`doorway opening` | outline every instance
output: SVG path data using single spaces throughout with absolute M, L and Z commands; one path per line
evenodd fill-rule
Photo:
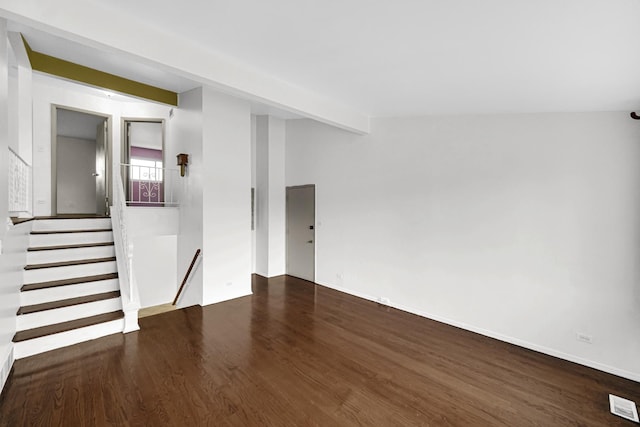
M 124 135 L 124 142 L 122 164 L 122 175 L 128 206 L 165 206 L 173 204 L 173 182 L 176 178 L 172 175 L 173 170 L 166 170 L 164 160 L 164 121 L 151 119 L 138 120 L 134 119 L 125 119 L 123 123 Z
M 315 278 L 315 185 L 286 187 L 286 270 L 288 275 L 314 282 Z
M 67 107 L 52 106 L 52 204 L 51 209 L 52 215 L 92 215 L 105 216 L 109 214 L 110 193 L 108 160 L 110 151 L 109 132 L 110 117 L 96 113 L 78 110 Z

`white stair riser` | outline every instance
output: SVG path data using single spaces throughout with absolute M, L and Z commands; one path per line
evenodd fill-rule
M 119 290 L 119 279 L 111 279 L 105 280 L 56 287 L 22 292 L 20 294 L 20 306 L 32 305 L 72 298 L 77 297 Z
M 16 330 L 20 331 L 73 320 L 105 313 L 117 311 L 122 309 L 121 299 L 119 297 L 110 299 L 98 301 L 66 307 L 27 314 L 17 315 Z
M 69 266 L 45 268 L 29 270 L 25 270 L 24 275 L 24 284 L 36 283 L 80 277 L 113 273 L 117 272 L 116 261 L 110 261 L 108 262 L 103 262 Z
M 113 242 L 113 236 L 111 231 L 106 231 L 104 232 L 65 233 L 51 234 L 34 234 L 30 235 L 30 247 L 52 246 L 76 244 L 92 243 Z
M 99 246 L 83 248 L 61 249 L 55 250 L 29 251 L 27 254 L 27 264 L 36 264 L 71 261 L 76 260 L 102 258 L 115 256 L 115 250 L 113 245 L 108 246 Z
M 14 344 L 14 350 L 15 358 L 19 359 L 63 347 L 117 333 L 122 333 L 124 326 L 124 319 L 119 319 L 111 321 L 60 333 L 20 342 Z
M 102 229 L 111 228 L 111 218 L 96 218 L 86 219 L 64 219 L 42 220 L 35 220 L 33 226 L 33 231 L 52 231 L 73 230 Z

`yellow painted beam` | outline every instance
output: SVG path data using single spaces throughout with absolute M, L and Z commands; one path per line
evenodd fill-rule
M 177 93 L 149 85 L 77 64 L 32 50 L 23 36 L 23 41 L 33 70 L 84 83 L 90 85 L 166 104 L 177 106 L 178 101 L 178 97 Z

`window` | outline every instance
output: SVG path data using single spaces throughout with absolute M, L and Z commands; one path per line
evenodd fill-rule
M 134 180 L 148 181 L 161 182 L 163 179 L 162 172 L 163 162 L 161 161 L 150 160 L 135 158 L 131 158 L 131 179 Z

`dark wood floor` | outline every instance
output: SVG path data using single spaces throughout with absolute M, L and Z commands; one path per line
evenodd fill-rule
M 292 278 L 269 279 L 256 278 L 253 296 L 202 308 L 195 307 L 141 319 L 141 331 L 124 335 L 120 334 L 17 361 L 12 375 L 0 399 L 0 425 L 87 426 L 121 425 L 150 426 L 346 426 L 357 425 L 384 426 L 630 426 L 637 425 L 608 413 L 608 392 L 640 401 L 640 384 L 382 306 Z

